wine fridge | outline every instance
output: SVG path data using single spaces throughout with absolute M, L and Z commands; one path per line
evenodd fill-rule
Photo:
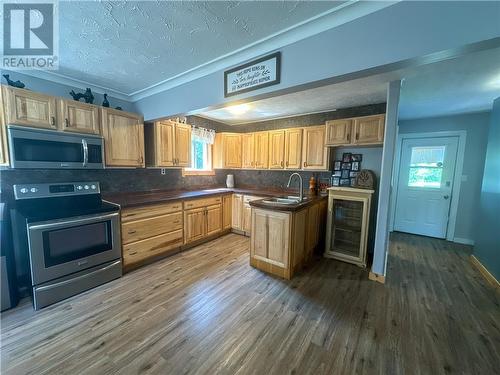
M 345 187 L 331 187 L 329 191 L 328 211 L 326 245 L 324 256 L 355 264 L 361 267 L 366 267 L 366 259 L 371 199 L 374 190 Z

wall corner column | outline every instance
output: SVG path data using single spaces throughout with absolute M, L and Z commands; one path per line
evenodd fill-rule
M 395 151 L 398 121 L 398 113 L 400 94 L 401 80 L 389 82 L 387 90 L 387 102 L 383 149 L 379 188 L 377 219 L 375 237 L 374 254 L 371 274 L 378 275 L 378 278 L 372 277 L 372 280 L 385 280 L 387 259 L 389 244 L 389 221 L 391 209 L 392 178 L 393 164 L 395 156 Z

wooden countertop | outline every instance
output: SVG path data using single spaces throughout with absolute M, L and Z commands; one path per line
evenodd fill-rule
M 107 193 L 102 193 L 102 198 L 108 201 L 118 204 L 123 208 L 128 207 L 144 206 L 144 205 L 167 202 L 172 202 L 178 200 L 194 199 L 207 196 L 236 193 L 261 196 L 270 197 L 283 195 L 293 193 L 293 190 L 288 190 L 266 187 L 253 187 L 240 187 L 236 188 L 214 187 L 201 188 L 194 190 L 160 190 L 133 192 Z
M 323 200 L 329 198 L 325 195 L 321 196 L 322 195 L 304 195 L 308 199 L 303 202 L 291 205 L 286 204 L 266 203 L 265 199 L 261 200 L 250 201 L 249 204 L 253 207 L 269 210 L 276 211 L 284 211 L 293 212 L 298 211 L 318 202 L 318 201 Z

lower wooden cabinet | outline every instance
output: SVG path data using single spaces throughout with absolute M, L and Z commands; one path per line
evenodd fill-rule
M 242 219 L 243 199 L 243 195 L 241 194 L 233 194 L 232 201 L 232 228 L 238 230 L 242 230 Z
M 225 195 L 222 197 L 223 217 L 222 230 L 231 229 L 232 223 L 232 206 L 233 196 L 232 194 L 230 195 Z
M 222 197 L 217 197 L 215 198 L 210 198 L 188 201 L 184 203 L 184 223 L 185 237 L 184 242 L 187 244 L 218 233 L 222 231 L 222 222 L 223 218 L 222 205 Z
M 325 221 L 321 216 L 326 214 L 323 208 L 323 201 L 319 201 L 297 212 L 282 212 L 269 209 L 252 208 L 252 229 L 250 259 L 250 264 L 261 270 L 284 278 L 289 279 L 311 259 L 314 250 L 320 242 L 319 224 Z
M 247 195 L 239 194 L 233 194 L 232 203 L 232 229 L 242 232 L 248 236 L 251 234 L 251 206 L 249 205 L 249 201 L 263 199 L 263 197 Z
M 133 208 L 128 208 L 122 209 L 121 215 L 122 227 L 123 264 L 126 267 L 136 264 L 154 256 L 167 253 L 172 250 L 178 249 L 183 243 L 183 232 L 182 205 L 178 202 L 173 203 L 159 204 Z

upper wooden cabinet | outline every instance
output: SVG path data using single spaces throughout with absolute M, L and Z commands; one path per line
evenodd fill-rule
M 241 159 L 242 163 L 242 168 L 255 168 L 255 133 L 251 133 L 247 134 L 243 134 L 241 137 L 241 151 L 242 155 Z
M 57 129 L 56 112 L 56 98 L 52 96 L 36 93 L 28 90 L 13 88 L 14 87 L 3 86 L 3 90 L 5 109 L 6 123 L 27 126 L 51 129 Z
M 269 132 L 256 132 L 254 140 L 255 144 L 254 153 L 255 164 L 255 168 L 267 169 L 269 165 Z
M 352 119 L 342 119 L 338 120 L 326 121 L 326 145 L 340 145 L 349 144 L 351 141 Z
M 67 100 L 61 99 L 58 101 L 59 107 L 59 122 L 61 130 L 66 131 L 83 133 L 100 134 L 99 111 L 99 107 L 94 105 L 84 103 L 72 100 Z
M 327 121 L 326 126 L 327 130 L 326 143 L 327 146 L 357 145 L 375 145 L 382 144 L 384 139 L 385 115 L 378 115 Z
M 179 123 L 169 120 L 155 122 L 154 124 L 147 124 L 145 128 L 146 158 L 147 165 L 158 167 L 187 167 L 191 166 L 191 126 Z
M 302 169 L 309 170 L 329 170 L 329 150 L 325 145 L 326 128 L 323 124 L 319 126 L 313 126 L 304 128 L 303 139 L 303 151 L 302 158 L 303 164 Z
M 241 134 L 235 133 L 217 133 L 216 135 L 214 147 L 214 168 L 241 168 L 242 164 L 242 153 Z
M 285 169 L 301 169 L 302 147 L 302 129 L 287 129 L 285 132 Z
M 269 131 L 269 169 L 283 169 L 285 165 L 284 164 L 284 157 L 285 135 L 285 130 L 278 130 L 274 131 Z
M 144 133 L 143 118 L 135 114 L 108 108 L 101 108 L 102 131 L 105 142 L 106 165 L 113 167 L 144 167 Z
M 383 142 L 384 137 L 385 115 L 379 115 L 375 116 L 370 116 L 359 118 L 354 119 L 354 144 L 379 144 Z

